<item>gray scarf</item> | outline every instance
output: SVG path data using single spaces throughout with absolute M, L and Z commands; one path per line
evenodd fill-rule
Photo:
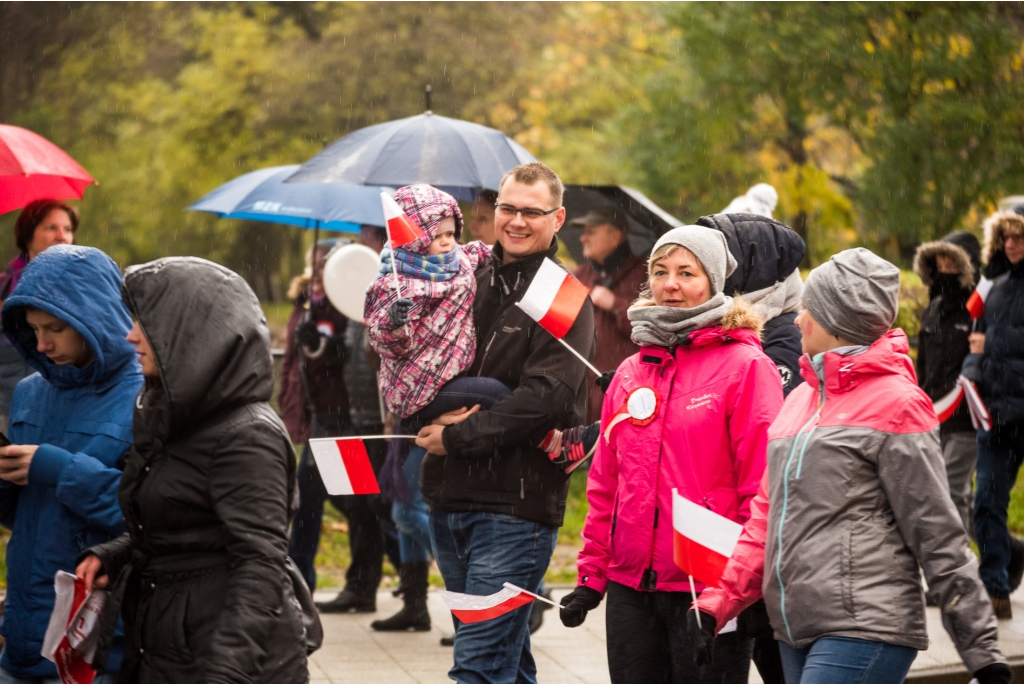
M 706 302 L 693 308 L 682 308 L 659 306 L 641 301 L 628 309 L 627 316 L 632 325 L 632 341 L 639 345 L 652 345 L 666 347 L 687 344 L 691 332 L 719 324 L 733 304 L 733 298 L 719 292 Z

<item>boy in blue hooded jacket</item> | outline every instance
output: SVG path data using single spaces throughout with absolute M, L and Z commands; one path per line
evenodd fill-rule
M 13 531 L 7 547 L 7 590 L 0 632 L 7 640 L 0 658 L 0 682 L 59 682 L 55 665 L 41 655 L 42 642 L 55 601 L 54 576 L 59 569 L 74 574 L 76 556 L 82 551 L 125 532 L 117 496 L 123 458 L 132 443 L 132 414 L 143 379 L 133 346 L 125 339 L 133 323 L 121 296 L 121 275 L 114 261 L 95 248 L 62 245 L 49 248 L 30 263 L 2 311 L 3 331 L 36 372 L 19 383 L 13 396 L 9 438 L 13 445 L 0 448 L 0 524 Z M 121 653 L 117 642 L 100 677 L 118 672 Z

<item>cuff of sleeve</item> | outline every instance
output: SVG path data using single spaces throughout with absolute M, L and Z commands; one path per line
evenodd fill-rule
M 584 586 L 599 592 L 602 596 L 605 594 L 607 585 L 607 580 L 585 571 L 580 571 L 577 582 L 577 586 Z
M 455 434 L 455 425 L 450 425 L 443 428 L 441 435 L 442 443 L 448 456 L 453 456 L 457 449 L 457 437 Z
M 28 480 L 29 484 L 51 487 L 56 487 L 64 470 L 68 467 L 73 460 L 73 455 L 69 452 L 53 445 L 45 444 L 40 445 L 33 456 L 29 469 Z

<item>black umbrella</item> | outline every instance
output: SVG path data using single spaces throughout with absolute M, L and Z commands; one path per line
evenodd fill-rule
M 303 164 L 286 182 L 326 182 L 399 187 L 415 183 L 428 183 L 464 201 L 471 201 L 481 189 L 497 189 L 503 175 L 516 165 L 537 160 L 528 151 L 499 131 L 473 123 L 428 113 L 367 127 L 343 137 Z

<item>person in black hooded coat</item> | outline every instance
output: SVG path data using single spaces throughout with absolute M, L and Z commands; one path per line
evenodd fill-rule
M 88 550 L 80 557 L 77 572 L 89 584 L 113 586 L 109 605 L 122 607 L 125 652 L 119 677 L 122 682 L 307 682 L 307 635 L 302 612 L 311 602 L 303 580 L 287 556 L 289 519 L 294 507 L 296 459 L 286 429 L 269 404 L 274 382 L 268 328 L 256 297 L 241 277 L 225 268 L 199 258 L 166 258 L 127 270 L 123 285 L 124 300 L 137 321 L 128 340 L 136 344 L 147 381 L 136 403 L 133 446 L 126 460 L 118 497 L 128 533 Z

